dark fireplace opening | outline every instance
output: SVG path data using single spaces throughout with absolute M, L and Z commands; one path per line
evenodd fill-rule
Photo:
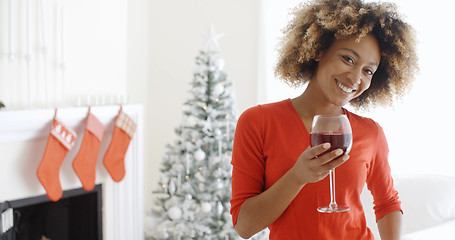
M 96 185 L 94 189 L 88 192 L 81 188 L 79 189 L 64 191 L 62 198 L 56 202 L 51 202 L 45 195 L 36 197 L 18 200 L 9 202 L 8 205 L 13 209 L 14 215 L 14 235 L 12 240 L 42 240 L 46 239 L 55 240 L 102 240 L 102 185 Z

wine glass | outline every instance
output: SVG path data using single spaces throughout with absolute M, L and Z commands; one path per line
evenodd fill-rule
M 352 130 L 348 119 L 346 115 L 318 115 L 314 116 L 311 128 L 311 145 L 316 146 L 325 143 L 330 143 L 331 145 L 327 152 L 337 149 L 342 149 L 346 155 L 350 152 L 352 145 Z M 318 212 L 329 213 L 345 212 L 349 210 L 349 206 L 344 206 L 336 204 L 335 189 L 335 169 L 331 169 L 329 174 L 330 180 L 330 191 L 331 201 L 329 206 L 322 207 L 318 207 Z

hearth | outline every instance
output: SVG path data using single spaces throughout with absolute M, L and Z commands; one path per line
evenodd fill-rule
M 72 190 L 64 191 L 62 198 L 56 202 L 51 202 L 46 195 L 7 202 L 0 204 L 0 212 L 6 212 L 5 209 L 12 209 L 13 221 L 14 226 L 7 231 L 0 239 L 5 240 L 42 240 L 46 239 L 69 240 L 102 240 L 102 185 L 96 185 L 93 191 L 88 192 L 81 188 Z

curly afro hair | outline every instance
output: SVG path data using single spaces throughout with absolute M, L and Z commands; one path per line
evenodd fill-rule
M 294 9 L 292 13 L 294 17 L 283 31 L 284 36 L 278 50 L 279 56 L 275 68 L 275 75 L 281 78 L 292 87 L 298 87 L 308 82 L 317 68 L 317 62 L 314 60 L 318 53 L 329 48 L 332 43 L 337 40 L 355 36 L 361 38 L 368 34 L 375 36 L 379 44 L 381 53 L 381 62 L 372 80 L 371 86 L 360 96 L 350 101 L 351 105 L 358 109 L 365 109 L 371 106 L 384 105 L 392 105 L 394 99 L 401 98 L 408 90 L 418 69 L 418 60 L 415 49 L 414 29 L 408 24 L 404 22 L 398 13 L 396 5 L 392 3 L 365 3 L 361 0 L 316 0 L 311 2 L 301 4 Z

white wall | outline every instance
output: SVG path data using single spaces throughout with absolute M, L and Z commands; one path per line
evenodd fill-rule
M 69 105 L 74 105 L 76 96 L 83 97 L 87 95 L 126 95 L 127 49 L 127 0 L 40 0 L 36 1 L 26 0 L 15 1 L 0 1 L 0 99 L 10 108 L 23 108 L 28 107 L 28 96 L 30 96 L 31 107 L 51 107 Z M 14 58 L 9 58 L 10 54 L 14 54 Z
M 276 50 L 279 42 L 283 36 L 281 31 L 288 23 L 292 18 L 292 16 L 288 14 L 292 8 L 298 5 L 301 1 L 297 0 L 276 1 L 274 0 L 263 0 L 261 5 L 260 26 L 260 36 L 259 40 L 262 51 L 259 52 L 259 71 L 261 75 L 261 90 L 259 94 L 259 99 L 260 103 L 273 102 L 295 97 L 299 95 L 303 92 L 303 88 L 296 89 L 290 88 L 287 84 L 274 77 L 274 66 L 278 55 Z

